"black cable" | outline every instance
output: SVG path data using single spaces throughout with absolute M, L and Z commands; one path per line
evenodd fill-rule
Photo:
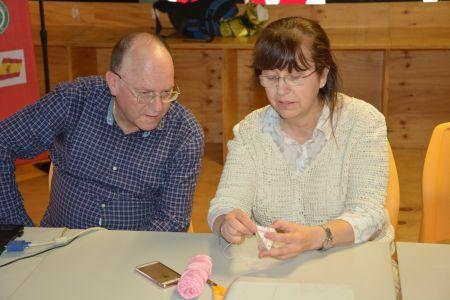
M 43 63 L 44 69 L 45 87 L 45 91 L 47 94 L 50 90 L 49 68 L 48 57 L 47 34 L 45 23 L 45 16 L 44 5 L 43 0 L 39 0 L 39 9 L 41 28 L 40 34 L 42 47 Z
M 33 257 L 55 249 L 64 247 L 70 244 L 75 240 L 81 236 L 82 235 L 79 235 L 75 237 L 68 242 L 64 244 L 58 245 L 33 254 L 26 256 L 20 257 L 18 258 L 1 265 L 0 264 L 0 268 L 1 268 L 14 263 L 18 261 Z

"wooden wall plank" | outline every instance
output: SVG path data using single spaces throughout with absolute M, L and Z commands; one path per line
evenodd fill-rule
M 69 80 L 69 61 L 67 49 L 64 47 L 49 47 L 48 50 L 49 65 L 50 79 L 50 86 L 52 90 L 58 82 L 65 81 Z M 39 93 L 41 96 L 45 94 L 45 83 L 43 63 L 42 54 L 42 50 L 40 46 L 35 46 L 34 49 L 36 66 L 37 70 L 39 89 Z
M 346 94 L 360 99 L 370 103 L 382 112 L 383 69 L 383 51 L 344 51 L 334 51 L 335 58 L 342 80 L 342 86 L 341 91 Z
M 111 48 L 97 48 L 96 51 L 97 56 L 96 58 L 97 68 L 97 72 L 94 74 L 100 75 L 104 75 L 109 69 L 110 62 L 110 58 L 112 50 Z
M 423 168 L 426 150 L 422 149 L 406 149 L 394 148 L 393 151 L 395 159 L 399 178 L 401 207 L 402 209 L 411 210 L 417 210 L 422 208 L 422 193 L 421 184 Z
M 391 130 L 389 136 L 394 148 L 415 148 L 426 149 L 433 129 L 436 125 L 450 120 L 450 50 L 418 50 L 416 51 L 391 51 L 390 60 L 389 106 L 388 126 Z
M 78 77 L 89 76 L 98 73 L 97 62 L 97 52 L 95 48 L 85 47 L 76 47 L 70 48 L 70 57 L 72 65 L 72 80 Z
M 181 90 L 180 102 L 192 111 L 202 125 L 205 132 L 207 142 L 212 143 L 221 143 L 223 131 L 222 126 L 222 116 L 221 112 L 222 108 L 222 93 L 221 72 L 223 57 L 222 51 L 218 50 L 207 50 L 195 51 L 176 49 L 173 52 L 175 67 L 175 78 Z
M 418 28 L 428 28 L 432 27 L 437 28 L 446 28 L 450 27 L 450 22 L 448 16 L 450 16 L 450 6 L 445 4 L 437 6 L 433 3 L 411 2 L 406 5 L 402 5 L 406 3 L 397 2 L 399 3 L 389 3 L 389 26 L 392 28 L 407 28 L 413 31 Z
M 222 151 L 223 155 L 223 160 L 225 161 L 227 153 L 227 142 L 233 138 L 233 134 L 232 131 L 233 127 L 238 120 L 238 109 L 239 105 L 238 92 L 238 80 L 237 76 L 238 72 L 237 51 L 230 49 L 225 49 L 223 52 L 223 60 L 221 74 L 222 72 L 222 99 L 221 97 L 222 107 L 221 111 L 222 119 L 223 137 L 222 139 L 223 147 Z
M 238 69 L 237 73 L 238 91 L 237 95 L 238 99 L 238 121 L 242 120 L 247 114 L 256 109 L 264 106 L 268 104 L 268 101 L 265 92 L 264 88 L 263 88 L 257 84 L 252 68 L 250 68 L 252 61 L 252 55 L 253 51 L 247 50 L 242 50 L 237 52 L 237 61 Z
M 114 27 L 155 27 L 153 14 L 152 5 L 147 3 L 123 3 L 79 2 L 59 1 L 53 2 L 45 1 L 44 6 L 47 26 L 80 26 L 103 27 L 107 28 Z M 33 26 L 40 26 L 38 1 L 29 1 L 30 15 L 30 21 Z M 160 18 L 163 26 L 171 26 L 167 14 L 161 14 Z

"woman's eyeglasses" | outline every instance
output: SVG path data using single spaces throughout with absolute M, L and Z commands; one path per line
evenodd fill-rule
M 307 77 L 311 76 L 312 74 L 316 72 L 316 70 L 315 70 L 310 73 L 306 75 L 294 74 L 290 74 L 285 76 L 267 75 L 260 75 L 259 78 L 260 83 L 263 87 L 270 88 L 278 86 L 279 84 L 280 79 L 283 79 L 284 83 L 289 86 L 292 87 L 300 86 L 304 85 L 305 82 Z

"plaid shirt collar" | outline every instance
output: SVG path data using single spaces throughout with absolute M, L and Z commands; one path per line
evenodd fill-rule
M 109 103 L 107 112 L 106 121 L 108 125 L 113 126 L 116 124 L 115 119 L 113 114 L 113 110 L 115 98 L 116 97 L 112 97 Z M 171 107 L 164 117 L 161 120 L 156 128 L 156 130 L 163 130 L 165 127 L 165 122 L 167 114 L 172 110 L 172 107 Z M 143 131 L 142 133 L 142 137 L 148 137 L 151 133 L 151 131 Z

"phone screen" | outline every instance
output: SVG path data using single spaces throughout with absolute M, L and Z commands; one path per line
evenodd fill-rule
M 162 287 L 166 287 L 177 283 L 181 275 L 175 271 L 158 261 L 154 261 L 140 266 L 137 266 L 136 269 L 138 272 L 150 279 Z

